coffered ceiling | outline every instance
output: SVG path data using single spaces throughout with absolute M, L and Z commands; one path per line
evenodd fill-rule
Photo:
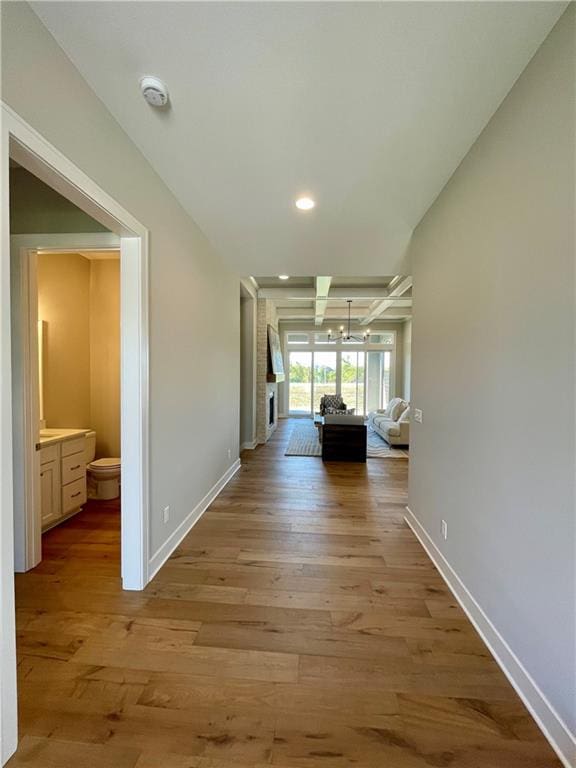
M 258 297 L 268 299 L 274 302 L 280 321 L 296 321 L 317 326 L 344 321 L 348 318 L 349 302 L 351 319 L 357 324 L 366 326 L 383 321 L 396 321 L 410 319 L 412 311 L 412 277 L 399 275 L 392 277 L 332 277 L 328 276 L 306 277 L 290 277 L 287 281 L 274 277 L 254 277 Z
M 35 2 L 31 5 L 78 69 L 231 267 L 240 274 L 377 275 L 404 272 L 403 257 L 412 232 L 565 8 L 565 2 L 110 2 Z M 170 108 L 159 112 L 144 102 L 138 84 L 145 73 L 163 78 L 171 94 Z M 297 211 L 293 201 L 305 193 L 317 201 L 316 209 Z

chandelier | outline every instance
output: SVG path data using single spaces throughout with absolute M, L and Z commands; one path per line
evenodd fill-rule
M 347 301 L 348 307 L 348 315 L 347 330 L 341 325 L 337 336 L 333 336 L 331 328 L 328 331 L 328 342 L 335 342 L 340 341 L 349 342 L 347 341 L 365 342 L 369 341 L 371 332 L 369 328 L 363 332 L 362 336 L 352 335 L 351 332 L 351 308 L 352 300 L 348 299 Z

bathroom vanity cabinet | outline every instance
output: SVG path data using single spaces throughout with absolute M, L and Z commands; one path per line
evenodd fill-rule
M 43 430 L 40 435 L 39 448 L 40 452 L 41 524 L 43 532 L 79 511 L 87 499 L 85 444 L 85 432 L 78 430 Z

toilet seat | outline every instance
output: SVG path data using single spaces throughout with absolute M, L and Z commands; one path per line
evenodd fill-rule
M 100 470 L 107 470 L 120 469 L 121 465 L 121 461 L 120 458 L 102 458 L 96 460 L 92 462 L 88 465 L 88 469 L 97 471 Z

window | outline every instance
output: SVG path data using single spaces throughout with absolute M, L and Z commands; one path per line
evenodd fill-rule
M 318 412 L 320 408 L 320 401 L 321 397 L 327 394 L 336 394 L 337 390 L 337 351 L 314 352 L 313 362 L 314 378 L 314 412 Z
M 339 341 L 328 345 L 328 333 L 324 331 L 310 329 L 306 332 L 294 331 L 286 332 L 285 338 L 288 348 L 289 371 L 287 379 L 289 414 L 307 416 L 319 412 L 321 397 L 326 394 L 341 394 L 348 408 L 354 408 L 357 414 L 365 415 L 374 410 L 386 407 L 393 394 L 393 384 L 396 332 L 377 330 L 372 333 L 369 341 L 348 343 Z
M 364 414 L 365 351 L 343 351 L 341 354 L 341 368 L 340 372 L 341 384 L 340 390 L 347 407 L 354 408 L 357 414 Z
M 287 343 L 290 345 L 307 345 L 309 342 L 309 336 L 307 333 L 289 332 L 287 335 Z
M 312 386 L 312 352 L 305 352 L 289 351 L 289 374 L 288 378 L 289 392 L 289 412 L 295 414 L 311 414 Z
M 391 370 L 392 352 L 388 351 L 370 351 L 366 353 L 367 360 L 366 371 L 366 408 L 367 412 L 386 407 L 390 399 L 391 385 Z
M 391 346 L 395 344 L 395 334 L 394 330 L 389 332 L 375 332 L 371 333 L 370 340 L 370 344 L 376 344 L 389 345 Z

